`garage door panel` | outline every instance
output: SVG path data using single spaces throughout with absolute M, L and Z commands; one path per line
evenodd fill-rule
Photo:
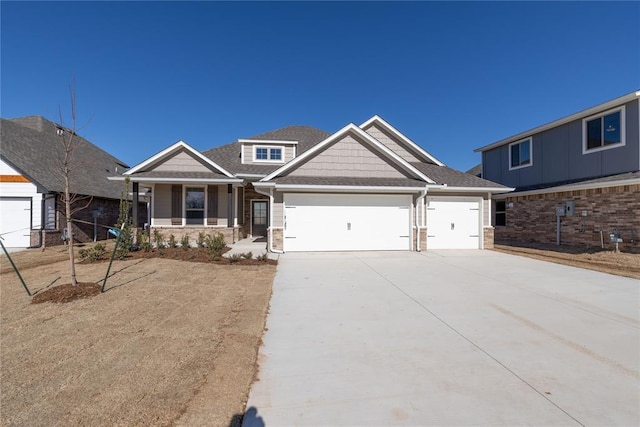
M 476 249 L 480 248 L 480 205 L 478 201 L 429 200 L 427 215 L 427 249 Z
M 31 210 L 31 198 L 0 198 L 0 233 L 3 238 L 3 244 L 7 247 L 26 247 L 30 246 Z
M 285 194 L 285 236 L 284 251 L 397 250 L 410 250 L 409 208 L 410 196 L 352 195 L 335 195 Z

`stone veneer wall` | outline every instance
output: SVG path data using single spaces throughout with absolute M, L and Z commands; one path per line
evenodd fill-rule
M 156 230 L 160 231 L 163 235 L 165 242 L 168 242 L 170 235 L 174 235 L 177 242 L 179 243 L 185 234 L 189 235 L 191 245 L 194 246 L 200 232 L 204 232 L 212 237 L 219 233 L 223 235 L 227 244 L 232 244 L 240 240 L 242 231 L 240 226 L 232 227 L 200 227 L 196 226 L 182 227 L 173 227 L 153 226 L 150 230 L 150 238 L 153 244 L 154 242 L 154 231 Z
M 272 233 L 267 233 L 269 237 L 271 234 L 273 237 L 273 249 L 282 251 L 283 249 L 283 229 L 281 228 L 273 228 L 273 229 Z M 271 245 L 266 246 L 269 248 L 270 246 Z
M 494 227 L 489 226 L 487 227 L 483 227 L 483 248 L 486 249 L 493 249 L 494 247 Z
M 610 241 L 609 234 L 615 230 L 619 231 L 624 242 L 620 245 L 620 249 L 632 252 L 640 252 L 640 185 L 622 186 L 523 196 L 506 197 L 506 226 L 495 226 L 495 239 L 497 243 L 520 242 L 556 243 L 556 207 L 563 206 L 566 201 L 574 201 L 575 207 L 573 216 L 561 217 L 561 245 L 600 247 L 602 231 L 605 248 L 611 249 L 615 247 Z M 582 211 L 586 211 L 586 216 L 582 216 Z M 509 207 L 510 202 L 513 206 Z
M 420 235 L 420 246 L 419 250 L 421 251 L 425 251 L 427 246 L 426 242 L 427 238 L 426 227 L 425 227 L 419 226 L 421 227 L 418 227 Z M 413 230 L 413 242 L 411 250 L 416 252 L 417 242 L 417 235 L 415 227 Z

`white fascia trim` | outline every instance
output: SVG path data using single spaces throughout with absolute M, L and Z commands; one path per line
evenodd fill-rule
M 494 195 L 494 199 L 503 199 L 512 196 L 512 197 L 532 195 L 554 193 L 582 190 L 613 187 L 631 185 L 640 185 L 640 178 L 635 178 L 633 179 L 596 183 L 570 184 L 562 186 L 546 188 L 545 189 L 525 191 L 514 193 L 500 194 Z
M 165 183 L 211 183 L 242 184 L 243 180 L 234 178 L 228 179 L 219 179 L 197 178 L 162 178 L 142 177 L 108 177 L 109 180 L 116 181 L 123 181 L 127 178 L 132 182 Z
M 282 145 L 297 145 L 299 141 L 277 140 L 262 140 L 242 139 L 238 139 L 238 142 L 243 143 L 257 144 Z
M 378 141 L 359 127 L 352 123 L 350 123 L 318 144 L 267 176 L 260 181 L 266 181 L 270 180 L 293 167 L 308 158 L 313 156 L 327 145 L 342 137 L 350 132 L 353 132 L 368 142 L 388 157 L 407 170 L 411 172 L 418 177 L 429 183 L 436 183 L 434 181 L 419 171 L 391 150 Z
M 607 110 L 621 105 L 640 97 L 640 90 L 628 94 L 596 106 L 583 110 L 579 112 L 529 130 L 512 136 L 482 147 L 475 149 L 474 152 L 480 152 L 487 151 L 506 144 L 547 130 L 582 118 L 597 114 L 601 111 Z
M 235 177 L 241 178 L 262 178 L 266 176 L 265 174 L 250 174 L 239 173 L 235 174 Z
M 489 193 L 493 194 L 498 193 L 504 193 L 511 192 L 515 190 L 515 188 L 495 187 L 460 187 L 444 185 L 427 185 L 427 187 L 430 191 L 437 190 L 451 192 L 468 192 Z
M 351 192 L 355 193 L 362 192 L 407 193 L 420 193 L 426 189 L 423 187 L 395 187 L 373 186 L 334 186 L 320 185 L 274 184 L 275 188 L 282 191 L 291 190 L 302 190 L 316 192 Z M 261 188 L 266 186 L 262 185 L 254 185 L 254 187 Z M 260 183 L 264 184 L 268 183 Z
M 174 144 L 125 172 L 124 175 L 130 175 L 141 170 L 142 169 L 167 156 L 178 149 L 183 148 L 187 150 L 204 162 L 218 170 L 232 179 L 233 175 L 224 169 L 210 159 L 206 157 L 183 141 L 181 140 Z
M 363 129 L 370 126 L 371 124 L 375 123 L 379 124 L 387 130 L 394 134 L 401 140 L 410 146 L 428 160 L 429 160 L 440 166 L 445 166 L 445 164 L 440 161 L 436 158 L 430 154 L 417 144 L 411 140 L 386 121 L 379 116 L 375 115 L 359 126 Z

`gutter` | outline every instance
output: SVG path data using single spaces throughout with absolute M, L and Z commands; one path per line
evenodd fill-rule
M 459 187 L 449 186 L 446 184 L 441 185 L 427 185 L 427 188 L 431 190 L 435 190 L 453 192 L 467 192 L 492 193 L 507 193 L 511 192 L 515 190 L 515 188 L 507 187 Z
M 274 249 L 273 244 L 273 205 L 274 201 L 273 190 L 275 187 L 275 185 L 270 183 L 272 185 L 262 185 L 262 187 L 269 188 L 269 192 L 262 191 L 261 189 L 254 186 L 254 190 L 258 193 L 269 197 L 269 244 L 268 251 L 281 254 L 285 251 Z

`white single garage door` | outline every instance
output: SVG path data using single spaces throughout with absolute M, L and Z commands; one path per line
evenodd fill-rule
M 410 215 L 411 195 L 295 194 L 284 194 L 285 225 L 284 234 L 284 251 L 341 251 L 364 250 L 410 250 Z
M 444 199 L 428 198 L 427 217 L 427 249 L 480 249 L 480 201 L 473 200 L 455 199 L 448 200 Z
M 31 211 L 31 198 L 24 198 L 2 197 L 0 200 L 0 234 L 3 238 L 3 244 L 7 247 L 30 247 Z

